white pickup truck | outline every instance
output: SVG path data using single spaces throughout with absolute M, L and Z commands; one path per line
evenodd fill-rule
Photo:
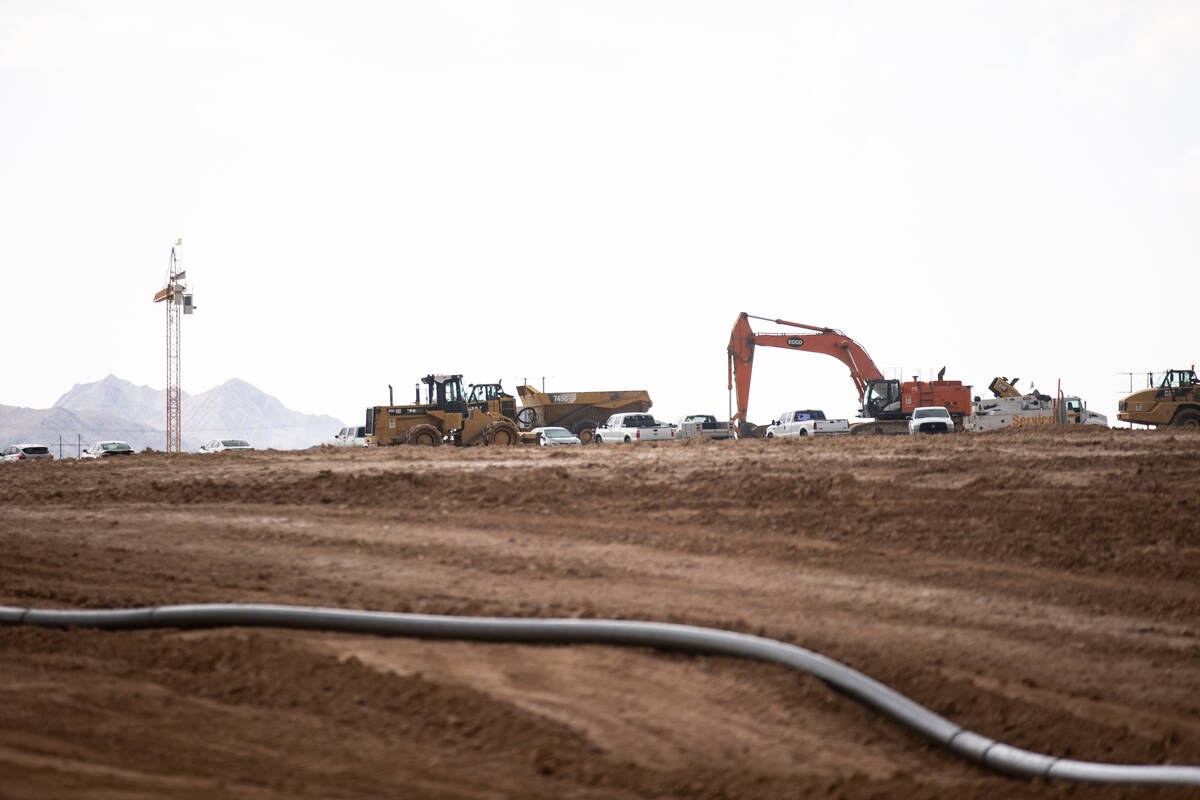
M 637 441 L 654 441 L 671 440 L 675 438 L 675 429 L 671 425 L 657 422 L 649 413 L 621 413 L 610 416 L 605 423 L 597 427 L 593 440 L 595 444 L 616 443 L 629 443 Z
M 849 434 L 849 421 L 845 419 L 827 419 L 821 410 L 793 410 L 782 413 L 767 429 L 765 434 L 766 438 L 779 438 L 795 436 L 828 436 Z
M 350 426 L 348 427 L 343 427 L 327 444 L 334 446 L 366 446 L 365 426 Z
M 727 421 L 718 421 L 714 415 L 698 414 L 691 414 L 678 418 L 676 425 L 677 434 L 676 438 L 684 439 L 697 438 L 720 440 L 732 438 L 733 434 Z
M 929 406 L 914 409 L 908 423 L 909 435 L 922 434 L 955 433 L 955 423 L 948 409 L 940 406 Z

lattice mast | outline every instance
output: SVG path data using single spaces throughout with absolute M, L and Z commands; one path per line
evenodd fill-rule
M 181 452 L 181 414 L 182 408 L 181 373 L 181 314 L 191 314 L 194 309 L 192 294 L 187 291 L 186 273 L 181 266 L 181 254 L 182 240 L 178 239 L 171 250 L 166 284 L 154 295 L 154 302 L 165 302 L 166 316 L 166 452 Z

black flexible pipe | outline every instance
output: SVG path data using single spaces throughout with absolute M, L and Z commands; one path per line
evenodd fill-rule
M 709 628 L 666 623 L 612 620 L 462 617 L 262 604 L 198 604 L 110 610 L 54 610 L 0 606 L 0 624 L 51 627 L 88 627 L 118 630 L 165 627 L 196 628 L 231 626 L 281 627 L 365 634 L 517 642 L 592 643 L 637 646 L 736 656 L 785 665 L 812 675 L 965 758 L 998 771 L 1020 777 L 1108 783 L 1200 786 L 1200 765 L 1125 765 L 1064 759 L 1012 747 L 963 728 L 858 671 L 809 650 L 767 638 Z

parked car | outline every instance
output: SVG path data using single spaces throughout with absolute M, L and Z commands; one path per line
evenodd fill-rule
M 246 441 L 241 439 L 215 439 L 204 444 L 199 448 L 199 452 L 204 453 L 213 453 L 237 451 L 247 451 L 255 449 Z
M 0 461 L 22 461 L 45 460 L 53 460 L 53 456 L 48 447 L 44 445 L 31 443 L 12 444 L 0 452 Z
M 930 407 L 919 407 L 914 410 L 908 423 L 909 435 L 923 433 L 955 433 L 954 421 L 948 409 L 940 406 L 932 406 Z
M 535 440 L 538 445 L 543 446 L 582 445 L 579 437 L 574 435 L 564 427 L 547 426 L 533 429 L 530 434 L 535 436 Z
M 113 456 L 128 456 L 134 452 L 130 444 L 124 441 L 110 440 L 96 442 L 80 452 L 80 458 L 94 459 L 105 458 Z
M 348 426 L 341 429 L 328 443 L 333 446 L 366 446 L 366 430 L 365 426 Z

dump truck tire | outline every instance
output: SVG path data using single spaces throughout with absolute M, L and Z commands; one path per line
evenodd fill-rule
M 581 444 L 590 444 L 593 440 L 595 436 L 595 432 L 593 428 L 582 428 L 575 434 L 580 440 Z
M 520 439 L 519 433 L 515 424 L 507 420 L 498 420 L 487 425 L 483 430 L 482 437 L 485 444 L 499 446 L 510 446 L 519 443 Z
M 1195 430 L 1200 428 L 1200 412 L 1188 410 L 1181 410 L 1176 414 L 1172 424 L 1175 427 Z
M 406 443 L 410 445 L 431 446 L 440 446 L 443 442 L 443 438 L 441 433 L 435 426 L 428 424 L 418 424 L 409 429 L 406 435 Z
M 574 435 L 579 436 L 582 431 L 590 429 L 594 431 L 598 423 L 590 419 L 586 419 L 575 422 L 569 428 Z

